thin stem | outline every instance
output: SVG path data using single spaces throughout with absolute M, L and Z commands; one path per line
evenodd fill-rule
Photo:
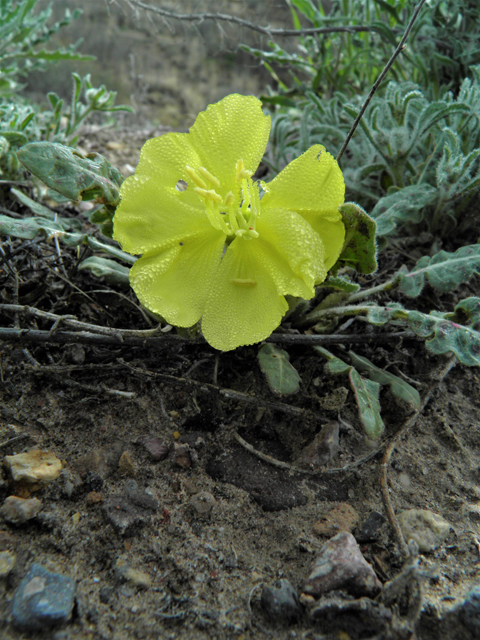
M 298 36 L 316 34 L 328 34 L 342 32 L 350 33 L 367 32 L 373 30 L 371 26 L 365 25 L 342 27 L 325 27 L 298 29 L 289 29 L 273 28 L 269 26 L 261 26 L 252 22 L 231 15 L 220 13 L 194 13 L 182 14 L 144 3 L 139 0 L 126 0 L 130 5 L 138 7 L 164 17 L 184 21 L 189 21 L 202 22 L 206 20 L 223 21 L 233 23 L 270 36 Z
M 421 0 L 416 7 L 411 19 L 400 42 L 395 51 L 369 92 L 368 96 L 354 122 L 351 129 L 348 134 L 343 145 L 338 154 L 336 160 L 339 162 L 349 143 L 369 104 L 375 93 L 396 59 L 403 49 L 409 34 L 426 0 Z

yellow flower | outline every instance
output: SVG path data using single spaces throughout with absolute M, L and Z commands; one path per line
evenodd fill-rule
M 336 261 L 343 246 L 345 231 L 338 208 L 344 199 L 344 181 L 336 160 L 317 144 L 291 163 L 269 184 L 253 182 L 252 177 L 262 158 L 270 133 L 270 118 L 262 113 L 260 100 L 234 93 L 201 112 L 188 133 L 170 133 L 150 140 L 144 145 L 135 174 L 124 181 L 121 190 L 121 202 L 114 216 L 114 237 L 131 255 L 143 254 L 130 270 L 130 282 L 142 304 L 174 326 L 189 327 L 201 320 L 202 333 L 213 347 L 225 351 L 264 340 L 277 327 L 288 308 L 285 294 L 308 299 L 314 297 L 314 286 L 324 281 L 328 270 Z

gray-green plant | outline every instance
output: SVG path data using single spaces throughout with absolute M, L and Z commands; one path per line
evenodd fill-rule
M 76 10 L 72 13 L 67 9 L 62 20 L 49 24 L 52 12 L 51 4 L 42 11 L 36 11 L 37 0 L 0 0 L 0 179 L 18 179 L 22 177 L 22 170 L 15 153 L 26 143 L 44 140 L 59 142 L 74 146 L 78 138 L 76 134 L 81 123 L 94 112 L 111 113 L 118 111 L 132 111 L 131 107 L 123 105 L 115 106 L 116 92 L 106 90 L 106 86 L 94 87 L 89 74 L 82 77 L 73 72 L 71 100 L 67 103 L 54 92 L 47 93 L 48 107 L 36 105 L 21 96 L 22 85 L 20 81 L 34 71 L 44 70 L 48 66 L 63 60 L 91 60 L 95 58 L 77 53 L 80 40 L 70 46 L 51 49 L 44 48 L 54 34 L 80 16 L 82 10 Z

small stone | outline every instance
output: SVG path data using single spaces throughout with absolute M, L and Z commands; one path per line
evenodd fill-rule
M 457 609 L 460 620 L 471 632 L 475 638 L 480 637 L 480 585 L 475 585 L 467 594 L 464 601 Z
M 381 585 L 372 568 L 365 560 L 352 534 L 348 532 L 341 532 L 332 538 L 323 545 L 315 561 L 309 576 L 304 582 L 303 591 L 307 594 L 317 597 L 323 594 L 336 589 L 342 589 L 355 596 L 365 596 L 374 597 L 381 591 Z
M 193 507 L 197 514 L 203 516 L 209 514 L 216 503 L 214 496 L 210 493 L 205 491 L 201 491 L 192 496 L 190 503 Z
M 0 531 L 0 551 L 11 550 L 15 548 L 17 543 L 17 538 L 13 535 L 5 531 Z
M 185 469 L 192 467 L 192 460 L 190 450 L 190 446 L 187 444 L 181 444 L 175 441 L 173 451 L 173 463 Z
M 152 585 L 150 576 L 146 573 L 133 568 L 124 559 L 120 558 L 116 561 L 115 568 L 115 575 L 118 581 L 123 582 L 127 582 L 140 589 L 149 589 Z
M 169 446 L 165 441 L 154 435 L 148 435 L 143 438 L 142 443 L 148 453 L 150 457 L 153 461 L 159 461 L 163 460 L 168 456 L 169 450 Z
M 0 551 L 0 579 L 6 578 L 12 570 L 15 564 L 16 560 L 16 556 L 13 552 L 9 551 Z
M 114 589 L 111 587 L 102 587 L 99 591 L 99 599 L 102 604 L 108 604 L 111 600 L 114 593 Z
M 451 525 L 439 515 L 428 510 L 418 509 L 412 509 L 401 512 L 398 516 L 398 521 L 407 544 L 412 539 L 417 543 L 419 551 L 423 553 L 433 552 L 445 539 L 448 535 L 451 529 Z
M 18 524 L 22 524 L 35 517 L 36 517 L 42 506 L 42 502 L 35 498 L 24 499 L 16 496 L 9 496 L 4 502 L 0 510 L 0 514 L 7 522 L 18 525 Z
M 315 468 L 322 467 L 328 464 L 337 455 L 339 448 L 339 422 L 333 421 L 322 427 L 320 431 L 315 437 L 313 441 L 302 451 L 299 462 L 304 465 Z
M 132 477 L 136 475 L 136 468 L 133 460 L 129 452 L 125 451 L 121 456 L 119 460 L 118 469 L 120 473 L 125 476 Z
M 313 526 L 313 530 L 316 535 L 327 537 L 332 537 L 341 531 L 347 531 L 351 532 L 356 526 L 359 517 L 357 512 L 352 506 L 347 503 L 340 503 L 317 522 Z
M 87 506 L 93 506 L 100 503 L 102 500 L 102 494 L 98 492 L 94 491 L 92 491 L 87 494 L 86 498 L 86 502 Z
M 302 610 L 297 593 L 287 579 L 281 579 L 273 586 L 265 586 L 262 591 L 261 598 L 261 604 L 266 613 L 274 620 L 280 620 L 285 623 L 294 622 L 302 615 Z
M 38 564 L 33 564 L 26 576 L 22 580 L 13 598 L 12 607 L 13 621 L 15 626 L 26 631 L 40 631 L 48 627 L 56 626 L 67 622 L 71 618 L 75 595 L 75 583 L 72 578 L 59 574 L 50 572 Z
M 45 485 L 50 483 L 58 478 L 62 470 L 62 462 L 52 452 L 48 452 L 37 449 L 28 452 L 11 456 L 5 456 L 4 463 L 11 475 L 13 480 L 20 483 Z
M 129 481 L 123 494 L 112 495 L 102 506 L 102 513 L 104 518 L 107 523 L 111 524 L 117 533 L 123 536 L 129 536 L 134 534 L 136 530 L 143 526 L 158 509 L 158 502 L 151 496 L 142 491 L 140 491 L 134 481 Z
M 123 442 L 116 442 L 109 448 L 95 449 L 75 461 L 72 466 L 74 472 L 76 473 L 86 482 L 90 473 L 92 478 L 97 477 L 103 480 L 117 469 L 122 453 L 125 451 Z M 91 490 L 98 490 L 99 486 L 91 486 L 87 487 Z
M 386 521 L 385 516 L 381 513 L 376 511 L 372 511 L 360 527 L 355 537 L 358 543 L 365 543 L 374 541 L 377 539 L 379 531 L 382 526 Z

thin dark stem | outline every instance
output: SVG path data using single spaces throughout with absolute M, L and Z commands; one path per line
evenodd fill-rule
M 370 102 L 378 88 L 396 59 L 404 48 L 408 36 L 426 0 L 421 0 L 416 7 L 411 19 L 400 42 L 395 51 L 369 92 L 368 96 L 354 122 L 336 158 L 337 162 L 339 162 L 348 145 Z
M 0 340 L 9 340 L 13 342 L 62 344 L 71 343 L 97 345 L 131 346 L 160 348 L 173 343 L 206 344 L 204 337 L 189 338 L 170 333 L 157 336 L 125 335 L 121 331 L 112 328 L 108 334 L 105 327 L 98 329 L 103 329 L 102 333 L 96 333 L 92 331 L 67 331 L 57 330 L 53 331 L 0 327 Z M 272 334 L 265 342 L 290 345 L 318 345 L 391 342 L 396 339 L 405 338 L 418 339 L 413 332 L 409 331 L 398 332 L 363 334 L 341 334 L 319 335 L 285 334 Z

